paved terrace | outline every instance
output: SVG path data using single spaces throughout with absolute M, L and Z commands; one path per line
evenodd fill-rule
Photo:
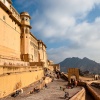
M 67 83 L 67 82 L 61 79 L 55 79 L 55 80 L 47 85 L 47 88 L 43 88 L 43 89 L 39 91 L 41 92 L 30 94 L 29 93 L 29 89 L 31 91 L 33 87 L 31 86 L 27 88 L 25 88 L 23 94 L 21 94 L 14 98 L 10 96 L 7 97 L 0 100 L 63 100 L 64 98 L 64 96 L 65 92 L 61 89 L 59 88 L 62 87 L 66 87 Z M 65 91 L 69 92 L 69 97 L 71 97 L 77 93 L 77 92 L 81 90 L 81 87 L 76 87 L 72 89 L 65 89 Z

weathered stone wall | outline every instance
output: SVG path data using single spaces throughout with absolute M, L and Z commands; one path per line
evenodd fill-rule
M 20 32 L 21 34 L 20 26 L 12 19 L 11 18 L 8 13 L 1 8 L 0 9 L 0 55 L 5 56 L 8 58 L 11 58 L 12 57 L 20 59 Z
M 29 62 L 19 61 L 13 58 L 11 58 L 15 60 L 5 59 L 0 58 L 0 66 L 29 66 Z M 1 57 L 1 56 L 0 55 L 0 57 Z
M 96 100 L 100 100 L 100 95 L 99 95 L 92 89 L 90 85 L 86 84 L 88 90 L 92 95 L 95 99 Z
M 80 91 L 69 100 L 85 100 L 85 97 L 86 93 L 84 88 L 83 87 L 81 91 Z
M 87 82 L 80 82 L 79 85 L 86 87 L 87 91 L 89 91 L 89 92 L 95 99 L 96 100 L 100 100 L 100 95 L 99 95 L 91 88 L 90 83 L 92 82 L 85 83 Z
M 10 94 L 18 89 L 28 86 L 30 84 L 35 82 L 39 80 L 43 77 L 44 77 L 44 71 L 41 69 L 37 69 L 39 70 L 34 71 L 36 70 L 32 71 L 28 71 L 24 72 L 25 71 L 18 73 L 19 72 L 10 74 L 5 74 L 0 76 L 0 98 L 4 97 Z
M 29 54 L 33 55 L 33 60 L 30 62 L 35 61 L 33 62 L 38 62 L 38 58 L 39 60 L 38 55 L 38 42 L 36 38 L 31 34 L 30 33 L 29 44 L 29 49 L 28 47 L 29 51 Z

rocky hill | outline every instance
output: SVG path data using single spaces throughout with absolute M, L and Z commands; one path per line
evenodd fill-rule
M 61 67 L 61 71 L 64 72 L 66 72 L 68 68 L 78 68 L 82 71 L 87 71 L 87 70 L 92 73 L 100 73 L 100 64 L 96 62 L 85 57 L 82 59 L 81 59 L 77 57 L 73 57 L 71 58 L 67 58 L 63 61 L 59 63 Z

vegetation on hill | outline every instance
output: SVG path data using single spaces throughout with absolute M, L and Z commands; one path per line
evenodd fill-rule
M 67 58 L 63 61 L 59 63 L 61 67 L 61 71 L 63 72 L 67 72 L 67 69 L 70 68 L 78 68 L 82 71 L 89 71 L 91 73 L 96 73 L 100 74 L 100 64 L 96 62 L 85 57 L 82 59 L 81 59 L 77 57 L 73 57 L 71 58 Z

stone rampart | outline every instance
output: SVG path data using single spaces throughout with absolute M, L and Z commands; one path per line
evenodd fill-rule
M 26 87 L 31 84 L 42 79 L 44 77 L 44 73 L 43 69 L 37 69 L 39 70 L 29 71 L 28 70 L 24 72 L 25 71 L 21 72 L 6 74 L 4 74 L 0 75 L 0 98 L 4 97 L 16 91 L 17 90 L 21 89 L 22 88 Z M 20 72 L 20 69 L 19 70 Z
M 83 87 L 81 91 L 80 91 L 71 98 L 70 100 L 85 100 L 85 97 L 86 93 L 84 88 Z
M 100 100 L 100 95 L 98 95 L 95 91 L 95 89 L 94 91 L 90 85 L 91 82 L 80 82 L 79 85 L 83 86 L 88 90 L 86 91 L 90 91 L 89 92 L 93 97 L 95 100 Z M 92 80 L 92 82 L 93 82 L 93 81 Z
M 86 84 L 86 86 L 88 90 L 95 99 L 96 100 L 100 100 L 100 95 L 99 95 L 92 89 L 90 85 Z

